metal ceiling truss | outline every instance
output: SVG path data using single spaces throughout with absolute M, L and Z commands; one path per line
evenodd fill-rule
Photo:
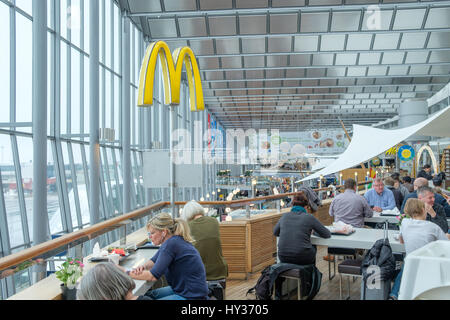
M 166 41 L 171 49 L 188 45 L 194 50 L 203 78 L 206 107 L 225 128 L 264 126 L 268 128 L 281 127 L 288 129 L 308 127 L 308 120 L 316 129 L 340 126 L 340 121 L 322 118 L 341 116 L 350 129 L 353 123 L 371 125 L 396 116 L 398 106 L 406 99 L 427 99 L 447 84 L 450 80 L 450 1 L 394 0 L 212 0 L 161 0 L 157 1 L 119 0 L 121 5 L 136 24 L 140 25 L 149 42 L 159 40 Z M 375 29 L 370 23 L 376 21 Z

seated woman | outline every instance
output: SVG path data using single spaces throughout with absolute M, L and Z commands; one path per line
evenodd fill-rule
M 301 265 L 315 264 L 316 254 L 316 247 L 311 244 L 310 238 L 313 230 L 321 237 L 326 238 L 332 237 L 330 231 L 325 227 L 312 215 L 306 212 L 304 207 L 308 205 L 308 199 L 303 195 L 294 196 L 292 203 L 292 210 L 282 216 L 274 228 L 274 235 L 279 237 L 278 248 L 278 257 L 282 263 L 289 263 Z
M 192 244 L 193 241 L 190 235 L 189 227 L 185 221 L 181 219 L 173 219 L 171 215 L 167 213 L 161 213 L 150 219 L 147 225 L 147 229 L 150 233 L 151 241 L 156 245 L 161 245 L 158 251 L 149 261 L 138 267 L 129 273 L 132 278 L 140 280 L 155 281 L 164 274 L 169 286 L 150 291 L 146 294 L 153 299 L 172 300 L 198 300 L 207 299 L 208 293 L 208 288 L 205 269 L 199 253 Z
M 226 284 L 225 279 L 228 275 L 228 266 L 226 261 L 223 257 L 218 220 L 212 217 L 205 216 L 204 208 L 198 203 L 196 201 L 192 200 L 185 205 L 180 216 L 189 223 L 191 235 L 195 241 L 194 245 L 199 252 L 206 270 L 206 277 L 207 281 L 218 281 L 225 290 Z
M 135 287 L 135 283 L 133 279 L 111 262 L 103 262 L 97 264 L 92 268 L 82 277 L 79 290 L 77 290 L 77 299 L 80 300 L 152 300 L 148 297 L 144 296 L 134 296 L 132 291 Z
M 420 248 L 433 241 L 440 240 L 448 240 L 450 236 L 444 233 L 440 227 L 436 224 L 427 220 L 427 214 L 424 202 L 414 198 L 407 199 L 404 209 L 404 212 L 412 218 L 407 218 L 403 219 L 400 228 L 400 233 L 399 242 L 405 244 L 406 256 L 413 251 Z M 403 266 L 396 278 L 389 297 L 390 300 L 397 300 L 398 297 L 403 269 Z

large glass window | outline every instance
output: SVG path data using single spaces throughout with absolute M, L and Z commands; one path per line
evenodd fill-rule
M 32 42 L 32 22 L 28 19 L 20 14 L 16 14 L 16 122 L 32 122 Z M 31 128 L 22 128 L 21 131 L 31 132 Z
M 9 48 L 10 38 L 10 25 L 9 8 L 4 4 L 0 1 L 0 43 L 4 44 L 4 49 L 0 50 L 0 89 L 2 100 L 2 112 L 0 112 L 0 122 L 10 122 L 10 112 L 9 108 L 10 104 L 10 52 Z

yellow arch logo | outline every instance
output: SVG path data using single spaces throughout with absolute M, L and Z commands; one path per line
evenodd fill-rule
M 153 91 L 155 74 L 155 70 L 158 57 L 162 66 L 163 75 L 165 104 L 173 104 L 178 105 L 180 102 L 180 95 L 182 68 L 184 63 L 186 69 L 189 89 L 191 111 L 197 111 L 204 110 L 204 100 L 199 69 L 193 51 L 188 47 L 179 48 L 174 51 L 172 55 L 167 44 L 161 40 L 150 44 L 146 51 L 140 72 L 139 88 L 138 93 L 138 106 L 151 106 L 153 103 Z

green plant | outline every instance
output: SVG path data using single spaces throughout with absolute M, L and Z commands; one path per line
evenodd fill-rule
M 75 287 L 77 280 L 82 276 L 84 264 L 80 260 L 76 260 L 72 258 L 68 258 L 62 265 L 56 273 L 56 277 L 68 287 L 68 288 Z

